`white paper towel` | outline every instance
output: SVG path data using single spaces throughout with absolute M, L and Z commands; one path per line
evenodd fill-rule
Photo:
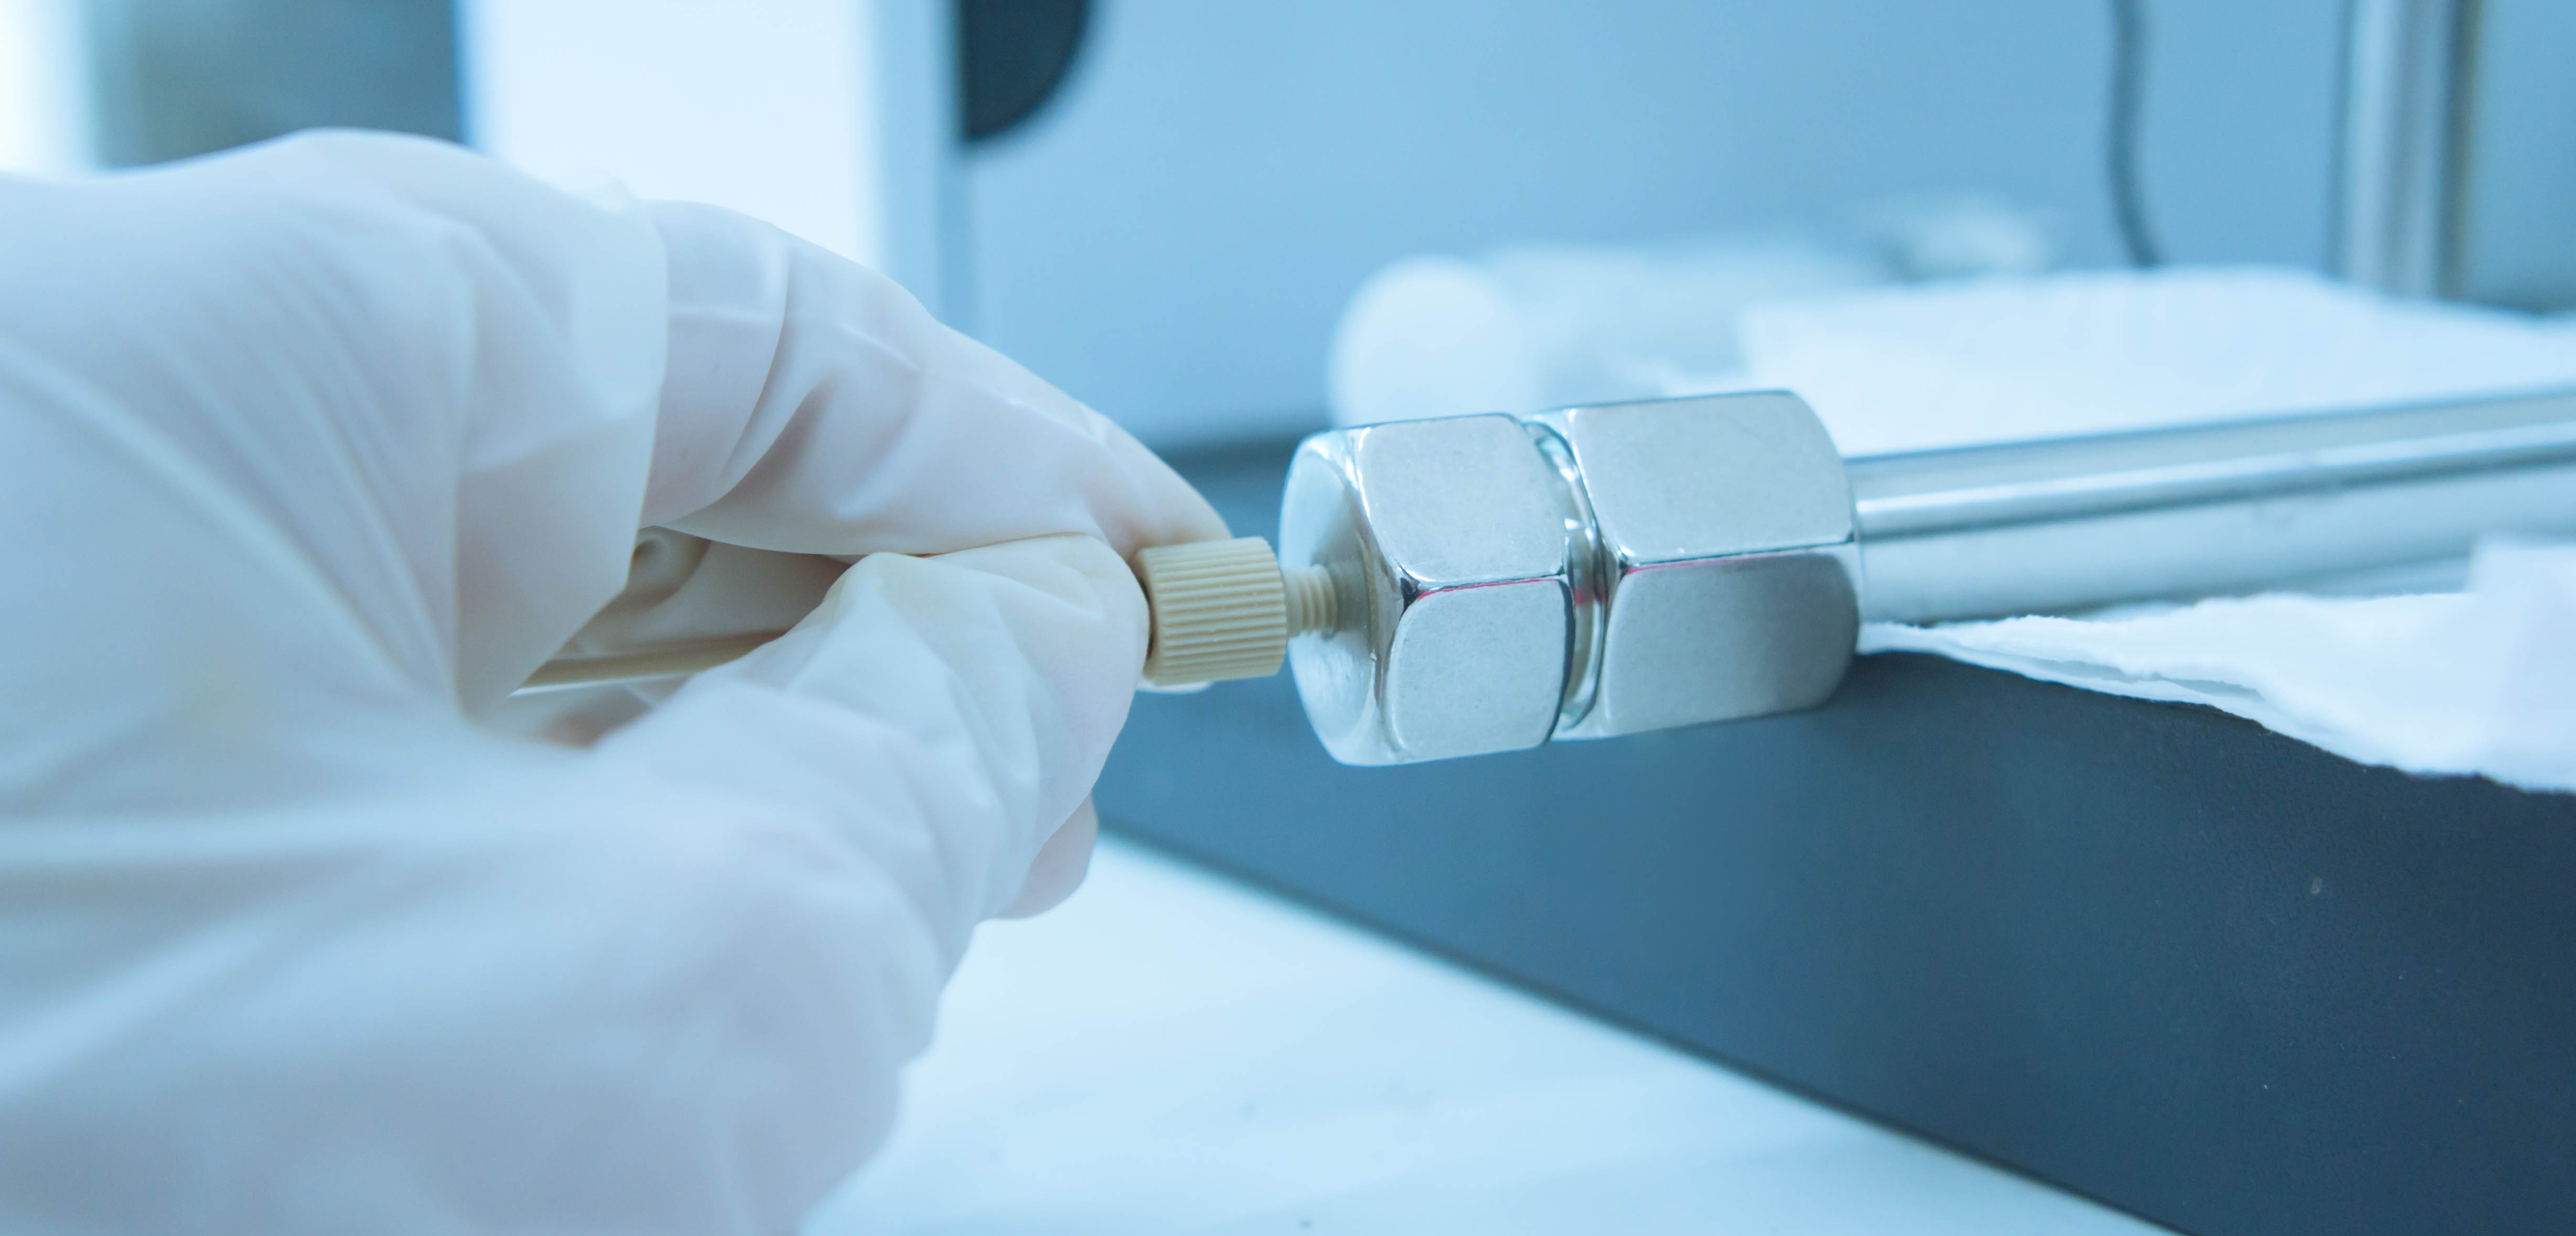
M 2576 790 L 2576 577 L 2576 546 L 2490 545 L 2479 550 L 2467 592 L 2358 599 L 2280 594 L 2210 601 L 2139 616 L 2094 618 L 2034 617 L 1922 627 L 1882 622 L 1864 625 L 1862 652 L 1919 651 L 2112 694 L 2214 706 L 2354 760 L 2428 774 L 2481 774 L 2528 789 Z
M 2303 272 L 2262 268 L 2180 268 L 2157 272 L 2097 272 L 1872 290 L 1754 306 L 1741 319 L 1745 374 L 1675 375 L 1662 393 L 1685 394 L 1753 385 L 1794 390 L 1815 408 L 1847 456 L 2166 426 L 2265 415 L 2344 410 L 2482 392 L 2509 392 L 2576 383 L 2576 325 L 2507 311 L 2385 297 Z

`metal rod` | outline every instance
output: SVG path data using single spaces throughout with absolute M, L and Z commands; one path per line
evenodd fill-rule
M 2482 535 L 2576 535 L 2576 389 L 2542 393 L 2051 441 L 1861 458 L 1848 461 L 1859 533 L 1864 618 L 1927 621 L 2074 610 L 2133 600 L 2252 591 L 2358 571 L 2462 558 Z
M 2316 586 L 2355 572 L 2461 560 L 2480 537 L 2500 533 L 2576 537 L 2576 388 L 2520 395 L 2077 438 L 1856 458 L 1843 465 L 1854 498 L 1861 616 L 1871 620 L 1934 621 L 2079 610 L 2129 601 Z M 778 635 L 761 633 L 551 661 L 530 678 L 522 693 L 683 676 L 735 659 Z
M 2352 282 L 2403 295 L 2440 296 L 2450 291 L 2465 108 L 2474 66 L 2475 0 L 2348 0 L 2335 269 Z

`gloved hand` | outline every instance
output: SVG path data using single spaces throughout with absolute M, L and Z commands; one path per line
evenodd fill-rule
M 883 1137 L 898 1064 L 924 1045 L 937 993 L 976 923 L 1024 894 L 1040 845 L 1080 808 L 1123 716 L 1145 649 L 1144 605 L 1120 557 L 1146 544 L 1223 535 L 1207 506 L 1130 438 L 1004 360 L 937 325 L 889 282 L 748 220 L 709 208 L 583 203 L 440 143 L 340 133 L 97 183 L 0 183 L 0 580 L 0 1229 L 12 1231 L 784 1231 Z M 505 738 L 471 723 L 617 591 L 638 526 L 663 523 L 742 545 L 864 557 L 800 626 L 584 752 Z

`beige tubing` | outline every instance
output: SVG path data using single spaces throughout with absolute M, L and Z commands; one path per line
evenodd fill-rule
M 559 657 L 540 666 L 513 694 L 530 694 L 612 683 L 645 681 L 689 675 L 734 660 L 784 633 L 768 632 L 746 635 L 664 644 L 624 653 Z
M 1144 677 L 1153 684 L 1167 686 L 1267 676 L 1280 669 L 1288 640 L 1296 634 L 1334 627 L 1337 607 L 1330 578 L 1321 567 L 1282 569 L 1267 542 L 1255 536 L 1232 540 L 1150 548 L 1137 554 L 1134 566 L 1151 608 L 1152 635 Z M 769 632 L 658 645 L 620 653 L 559 657 L 540 667 L 517 691 L 523 694 L 687 676 L 736 659 L 784 632 Z

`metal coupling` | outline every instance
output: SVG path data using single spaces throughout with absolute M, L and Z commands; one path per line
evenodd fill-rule
M 1522 418 L 1496 414 L 1413 421 L 1332 431 L 1307 439 L 1292 461 L 1282 507 L 1281 560 L 1324 568 L 1336 591 L 1334 628 L 1292 641 L 1288 658 L 1314 731 L 1338 761 L 1372 766 L 1516 750 L 1561 737 L 1602 737 L 1809 707 L 1830 695 L 1852 654 L 1857 630 L 1853 507 L 1841 460 L 1818 420 L 1794 395 L 1763 393 L 1563 409 Z
M 1147 677 L 1166 684 L 1269 674 L 1286 658 L 1313 729 L 1336 760 L 1366 766 L 1451 758 L 1795 710 L 1825 701 L 1852 659 L 1862 619 L 1920 622 L 2037 613 L 2280 587 L 2353 588 L 2357 571 L 2387 588 L 2392 570 L 2418 585 L 2490 534 L 2576 536 L 2576 390 L 2528 394 L 1843 460 L 1819 419 L 1793 394 L 1765 392 L 1410 421 L 1329 431 L 1302 443 L 1287 473 L 1277 559 L 1256 539 L 1146 549 L 1134 563 L 1154 614 Z M 647 531 L 628 588 L 528 690 L 680 674 L 731 658 L 810 609 L 841 568 L 835 561 L 736 549 Z M 679 628 L 661 602 L 686 594 L 722 596 L 730 626 Z
M 1754 393 L 1394 423 L 1318 434 L 1297 451 L 1283 500 L 1282 561 L 1324 566 L 1338 591 L 1335 629 L 1291 642 L 1289 660 L 1315 732 L 1340 761 L 1386 764 L 1515 750 L 1557 738 L 1601 737 L 1794 710 L 1828 698 L 1850 660 L 1863 619 L 1920 622 L 2073 611 L 2127 601 L 2189 598 L 2289 586 L 2322 590 L 2420 588 L 2445 576 L 2484 535 L 2576 536 L 2576 391 L 2544 392 L 1842 460 L 1814 413 L 1789 393 Z

